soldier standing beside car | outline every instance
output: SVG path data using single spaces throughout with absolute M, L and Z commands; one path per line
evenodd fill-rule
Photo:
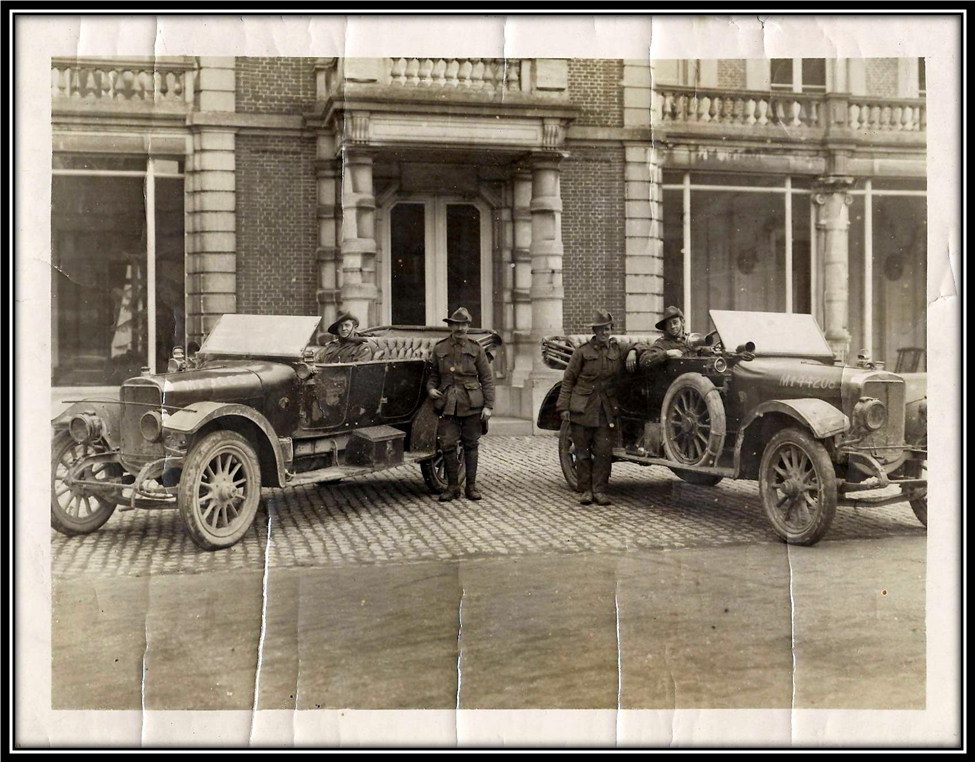
M 458 441 L 462 442 L 466 469 L 466 498 L 479 501 L 483 496 L 475 489 L 478 460 L 478 442 L 483 426 L 492 415 L 495 401 L 495 388 L 490 366 L 483 348 L 476 342 L 466 337 L 471 321 L 470 313 L 463 306 L 443 320 L 450 326 L 451 336 L 440 341 L 433 348 L 431 361 L 432 367 L 426 383 L 427 391 L 440 415 L 439 434 L 449 488 L 438 498 L 443 503 L 460 497 L 459 480 L 459 463 L 455 456 Z
M 628 353 L 626 359 L 626 369 L 632 373 L 636 368 L 647 369 L 662 364 L 671 358 L 677 359 L 692 353 L 692 349 L 688 347 L 682 310 L 674 306 L 668 306 L 665 310 L 662 318 L 655 324 L 655 328 L 664 331 L 665 335 L 661 337 L 651 346 L 644 344 L 636 344 Z
M 616 339 L 610 337 L 613 318 L 609 312 L 597 311 L 592 327 L 594 337 L 574 351 L 564 373 L 560 394 L 556 407 L 564 420 L 569 422 L 575 453 L 578 484 L 577 490 L 582 493 L 581 504 L 611 505 L 606 494 L 611 473 L 613 444 L 619 412 L 619 405 L 616 395 L 616 380 L 623 367 L 621 350 Z

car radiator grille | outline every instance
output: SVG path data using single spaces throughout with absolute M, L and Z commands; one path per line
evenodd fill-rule
M 859 448 L 878 448 L 873 454 L 880 462 L 888 463 L 899 459 L 902 454 L 900 450 L 878 449 L 889 447 L 901 447 L 904 443 L 905 413 L 905 385 L 899 378 L 888 380 L 869 380 L 863 386 L 862 396 L 878 399 L 886 405 L 888 415 L 886 424 L 875 432 L 871 432 L 857 444 Z
M 121 389 L 120 398 L 122 402 L 121 421 L 121 458 L 123 466 L 129 471 L 138 472 L 146 463 L 164 457 L 164 448 L 161 441 L 149 442 L 144 439 L 140 430 L 140 420 L 145 413 L 155 410 L 161 413 L 161 394 L 157 386 L 148 384 L 132 385 L 126 384 Z

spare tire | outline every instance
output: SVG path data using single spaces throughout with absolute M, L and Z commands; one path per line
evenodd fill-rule
M 699 373 L 686 373 L 673 380 L 662 402 L 661 417 L 663 446 L 668 459 L 682 465 L 713 466 L 723 449 L 727 427 L 724 406 L 719 391 L 709 379 Z

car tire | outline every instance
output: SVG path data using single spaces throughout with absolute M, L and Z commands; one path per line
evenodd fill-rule
M 444 452 L 439 449 L 434 457 L 420 463 L 421 473 L 428 489 L 434 494 L 441 494 L 447 489 L 448 485 L 444 461 Z M 458 442 L 456 454 L 458 461 L 458 482 L 461 486 L 465 483 L 466 469 L 462 444 Z
M 205 550 L 216 550 L 230 547 L 239 541 L 251 527 L 260 502 L 261 492 L 261 480 L 260 465 L 253 446 L 246 438 L 236 432 L 220 430 L 206 435 L 190 451 L 184 463 L 178 491 L 178 506 L 182 521 L 194 543 Z
M 70 536 L 87 534 L 97 530 L 106 523 L 115 511 L 117 504 L 115 500 L 103 495 L 86 494 L 84 490 L 71 488 L 63 483 L 72 464 L 82 457 L 108 451 L 108 445 L 103 440 L 93 443 L 77 443 L 66 430 L 55 435 L 52 446 L 51 484 L 51 526 L 59 533 Z M 121 464 L 109 463 L 93 467 L 85 477 L 97 480 L 100 476 L 106 480 L 118 481 L 122 475 Z
M 682 465 L 709 466 L 714 464 L 723 449 L 727 427 L 724 405 L 718 390 L 711 381 L 700 373 L 685 373 L 675 379 L 668 388 L 661 407 L 661 418 L 663 447 L 668 459 Z
M 759 489 L 766 515 L 777 535 L 787 543 L 799 545 L 813 545 L 826 534 L 835 516 L 837 504 L 837 483 L 833 464 L 823 444 L 804 431 L 796 428 L 786 428 L 773 436 L 764 450 L 759 472 Z
M 571 424 L 567 421 L 562 421 L 559 434 L 559 457 L 561 469 L 564 477 L 571 490 L 578 491 L 579 480 L 576 468 L 575 449 L 571 434 Z
M 919 522 L 926 528 L 927 526 L 927 497 L 926 496 L 914 498 L 909 501 L 912 509 Z
M 693 485 L 707 487 L 713 487 L 720 483 L 724 478 L 720 475 L 691 471 L 675 468 L 669 469 L 682 480 Z

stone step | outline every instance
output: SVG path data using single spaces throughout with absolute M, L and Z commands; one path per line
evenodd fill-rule
M 490 421 L 488 436 L 532 436 L 532 423 L 530 419 L 505 416 L 493 416 Z

